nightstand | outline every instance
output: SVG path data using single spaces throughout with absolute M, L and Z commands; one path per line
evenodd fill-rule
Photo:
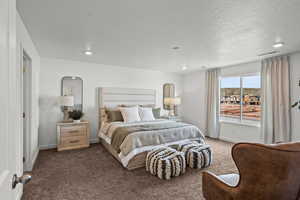
M 178 122 L 182 122 L 182 119 L 178 116 L 163 116 L 160 118 L 170 120 Z
M 90 143 L 89 141 L 90 135 L 90 125 L 88 121 L 82 121 L 77 123 L 71 122 L 61 122 L 57 123 L 57 150 L 59 151 L 89 147 Z

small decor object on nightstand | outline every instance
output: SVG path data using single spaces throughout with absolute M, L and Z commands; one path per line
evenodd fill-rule
M 81 118 L 83 117 L 84 113 L 80 110 L 74 110 L 69 112 L 69 117 L 74 120 L 72 121 L 75 123 L 79 123 Z
M 90 126 L 88 121 L 82 120 L 81 122 L 75 123 L 71 121 L 67 122 L 61 122 L 57 123 L 57 150 L 60 151 L 74 149 L 89 147 L 90 143 L 89 141 L 90 137 Z

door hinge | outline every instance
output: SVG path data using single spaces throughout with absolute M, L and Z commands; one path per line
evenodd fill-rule
M 25 112 L 23 112 L 22 117 L 25 118 L 26 114 L 25 116 Z
M 23 158 L 23 162 L 24 164 L 26 160 L 24 156 Z
M 23 71 L 25 74 L 26 70 L 26 67 L 23 67 Z

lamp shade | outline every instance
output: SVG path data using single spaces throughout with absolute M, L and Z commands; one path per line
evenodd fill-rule
M 168 98 L 164 98 L 164 104 L 169 105 L 180 105 L 181 103 L 181 99 L 178 97 L 166 97 Z
M 172 102 L 172 98 L 171 97 L 167 97 L 165 98 L 164 99 L 164 104 L 167 105 L 173 105 L 171 104 Z
M 181 98 L 180 97 L 177 97 L 173 98 L 173 104 L 176 105 L 180 105 L 181 103 Z
M 74 106 L 74 96 L 61 96 L 60 99 L 60 104 L 63 106 L 70 106 L 68 107 Z

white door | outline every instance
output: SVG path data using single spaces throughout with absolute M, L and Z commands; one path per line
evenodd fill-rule
M 0 110 L 1 108 L 0 115 L 0 200 L 13 200 L 20 199 L 22 192 L 22 185 L 18 184 L 13 190 L 12 185 L 12 181 L 14 174 L 21 176 L 22 174 L 22 145 L 21 141 L 22 139 L 20 127 L 21 121 L 20 96 L 18 80 L 17 76 L 18 72 L 16 62 L 16 0 L 0 0 Z

